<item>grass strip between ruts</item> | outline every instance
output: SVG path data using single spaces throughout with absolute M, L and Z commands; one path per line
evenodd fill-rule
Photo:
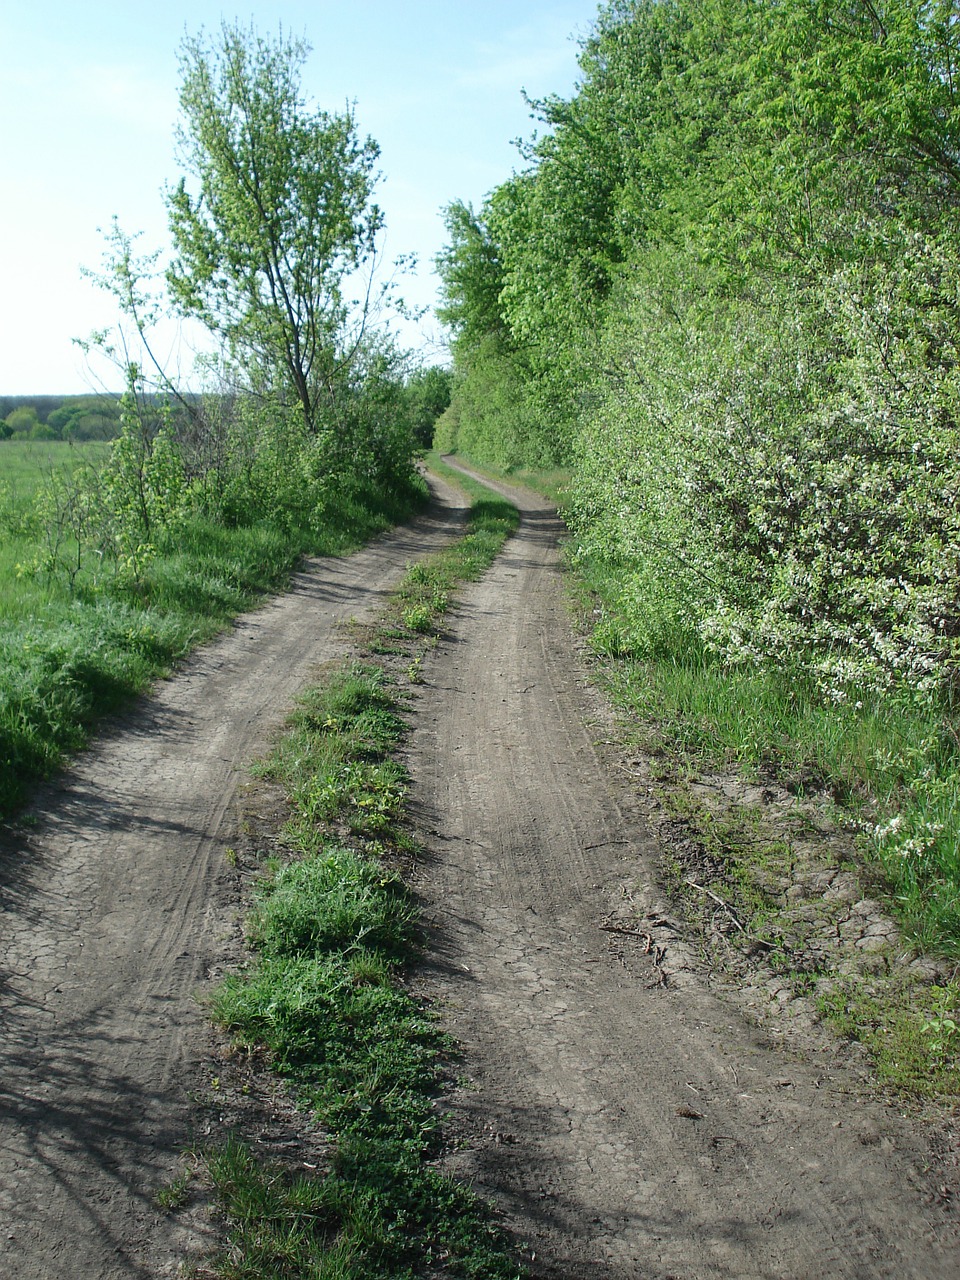
M 452 1048 L 438 1024 L 404 986 L 404 966 L 418 951 L 416 911 L 396 867 L 417 852 L 403 825 L 407 779 L 394 754 L 407 728 L 400 712 L 460 582 L 480 577 L 520 521 L 516 508 L 473 481 L 463 482 L 473 501 L 465 533 L 447 549 L 410 566 L 387 611 L 366 638 L 364 658 L 346 662 L 302 697 L 284 736 L 259 771 L 283 786 L 293 811 L 283 833 L 284 857 L 268 863 L 257 885 L 248 938 L 256 953 L 248 967 L 225 980 L 213 997 L 213 1014 L 238 1045 L 267 1049 L 272 1068 L 291 1082 L 301 1103 L 331 1138 L 330 1165 L 305 1178 L 259 1162 L 239 1138 L 204 1156 L 227 1225 L 227 1244 L 203 1273 L 247 1280 L 277 1280 L 304 1276 L 354 1280 L 428 1275 L 513 1280 L 522 1272 L 514 1251 L 474 1192 L 443 1174 L 435 1163 L 442 1149 L 438 1103 Z

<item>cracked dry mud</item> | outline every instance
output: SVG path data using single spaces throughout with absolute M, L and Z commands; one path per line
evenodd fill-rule
M 532 1276 L 561 1278 L 944 1277 L 960 1274 L 956 1225 L 920 1133 L 894 1111 L 869 1101 L 827 1047 L 800 1057 L 774 1048 L 697 974 L 655 888 L 656 837 L 628 783 L 600 760 L 590 719 L 600 707 L 583 680 L 562 599 L 555 516 L 545 502 L 515 491 L 523 526 L 485 580 L 467 591 L 448 638 L 426 663 L 407 752 L 416 816 L 428 849 L 417 878 L 432 945 L 417 982 L 461 1044 L 463 1082 L 450 1101 L 459 1143 L 446 1158 L 449 1171 L 473 1180 L 526 1245 Z M 188 1099 L 209 1042 L 195 995 L 231 956 L 236 883 L 225 863 L 244 764 L 262 748 L 314 666 L 346 648 L 336 622 L 375 607 L 408 561 L 442 540 L 457 522 L 459 501 L 441 486 L 444 504 L 428 518 L 344 562 L 322 562 L 297 578 L 290 594 L 241 620 L 225 639 L 200 653 L 38 799 L 34 826 L 23 825 L 3 847 L 0 1105 L 0 1276 L 25 1278 L 173 1276 L 207 1247 L 202 1215 L 164 1217 L 152 1196 L 175 1172 L 197 1112 Z M 647 938 L 620 933 L 626 884 Z

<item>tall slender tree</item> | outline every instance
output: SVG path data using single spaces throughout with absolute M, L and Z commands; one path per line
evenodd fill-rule
M 223 23 L 217 38 L 185 38 L 180 50 L 182 122 L 177 141 L 186 174 L 167 197 L 176 258 L 167 273 L 171 294 L 182 314 L 197 317 L 225 343 L 226 349 L 253 384 L 299 407 L 307 430 L 317 434 L 336 417 L 338 390 L 361 343 L 366 315 L 352 313 L 344 294 L 346 279 L 372 262 L 382 217 L 373 197 L 378 146 L 359 137 L 352 109 L 334 115 L 308 106 L 301 91 L 300 72 L 310 47 L 282 34 L 270 41 L 253 30 Z

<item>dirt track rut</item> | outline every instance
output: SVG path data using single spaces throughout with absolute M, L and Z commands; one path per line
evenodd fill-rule
M 418 813 L 430 854 L 419 885 L 433 935 L 424 988 L 463 1047 L 467 1085 L 455 1098 L 454 1114 L 465 1145 L 448 1160 L 450 1170 L 473 1179 L 500 1205 L 506 1221 L 528 1246 L 532 1275 L 567 1280 L 594 1277 L 756 1278 L 954 1276 L 960 1274 L 955 1218 L 933 1195 L 922 1142 L 894 1110 L 866 1101 L 826 1050 L 821 1060 L 793 1060 L 766 1043 L 733 1009 L 710 994 L 671 936 L 653 885 L 655 847 L 628 788 L 599 759 L 589 719 L 596 704 L 583 679 L 563 602 L 557 551 L 558 523 L 544 501 L 507 489 L 523 512 L 523 526 L 486 579 L 468 592 L 447 644 L 429 667 L 409 753 Z M 623 905 L 623 886 L 630 886 L 653 934 L 666 951 L 600 928 Z
M 438 547 L 453 533 L 462 515 L 462 500 L 444 488 L 444 506 L 347 559 L 319 561 L 295 577 L 289 592 L 239 620 L 225 637 L 201 651 L 85 753 L 57 784 L 41 792 L 26 820 L 0 842 L 0 1273 L 7 1280 L 114 1280 L 177 1274 L 178 1264 L 205 1245 L 193 1232 L 183 1234 L 155 1208 L 153 1196 L 177 1171 L 177 1155 L 192 1136 L 190 1097 L 205 1032 L 197 995 L 220 962 L 224 937 L 231 929 L 233 898 L 224 854 L 236 822 L 233 803 L 249 760 L 262 751 L 315 666 L 345 651 L 341 621 L 376 611 L 408 561 Z

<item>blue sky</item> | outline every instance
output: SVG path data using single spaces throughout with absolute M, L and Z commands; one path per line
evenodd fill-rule
M 576 85 L 578 40 L 588 33 L 598 10 L 594 0 L 399 3 L 383 0 L 260 3 L 235 11 L 204 0 L 169 0 L 150 7 L 112 0 L 13 1 L 0 7 L 0 297 L 0 394 L 79 393 L 97 388 L 73 339 L 114 322 L 113 305 L 80 272 L 100 265 L 104 244 L 101 233 L 115 215 L 127 232 L 142 232 L 142 247 L 164 249 L 169 245 L 161 190 L 178 178 L 173 136 L 177 115 L 177 50 L 185 32 L 216 31 L 222 19 L 255 25 L 262 34 L 304 35 L 313 48 L 302 77 L 306 94 L 318 107 L 335 112 L 354 100 L 359 129 L 380 143 L 383 179 L 376 195 L 387 221 L 386 257 L 415 253 L 422 263 L 416 277 L 405 282 L 404 293 L 417 305 L 433 305 L 436 287 L 431 261 L 444 242 L 441 208 L 455 198 L 478 203 L 522 163 L 511 142 L 536 128 L 520 93 L 569 95 Z M 430 316 L 417 331 L 404 331 L 404 342 L 443 356 L 439 326 Z

